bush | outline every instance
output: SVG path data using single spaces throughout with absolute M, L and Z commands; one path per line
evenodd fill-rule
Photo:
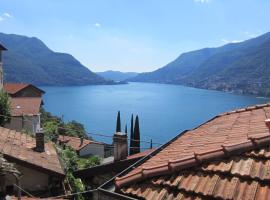
M 10 103 L 8 94 L 2 90 L 0 92 L 0 126 L 3 126 L 10 121 L 11 113 Z

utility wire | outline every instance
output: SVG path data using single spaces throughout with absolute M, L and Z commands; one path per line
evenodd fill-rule
M 106 135 L 104 134 L 94 133 L 86 132 L 87 135 L 91 135 L 103 137 L 109 138 L 124 139 L 121 137 L 114 136 L 110 135 Z M 154 142 L 142 140 L 138 140 L 127 138 L 128 141 L 134 141 L 138 142 L 151 144 L 162 145 L 161 143 Z M 5 117 L 7 117 L 11 119 L 13 117 L 9 116 L 8 116 L 0 114 L 0 116 Z M 68 130 L 64 127 L 61 127 L 61 126 L 57 128 L 67 131 Z M 32 123 L 32 121 L 27 119 L 23 119 L 23 121 L 27 121 L 31 123 Z M 17 118 L 13 118 L 13 119 L 20 120 L 22 119 Z
M 97 191 L 97 189 L 92 189 L 94 190 L 89 190 L 81 192 L 72 193 L 70 194 L 62 195 L 51 197 L 49 198 L 52 199 L 58 199 L 59 198 L 72 196 L 82 194 L 89 193 Z

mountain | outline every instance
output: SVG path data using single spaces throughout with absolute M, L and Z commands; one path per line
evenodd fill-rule
M 119 81 L 124 81 L 124 80 L 132 78 L 138 75 L 138 73 L 134 72 L 124 72 L 116 71 L 108 70 L 110 71 L 100 72 L 95 72 L 99 75 L 104 78 L 108 80 Z
M 270 33 L 267 33 L 258 37 L 238 43 L 234 43 L 215 48 L 206 48 L 190 52 L 184 53 L 172 62 L 161 68 L 155 71 L 147 73 L 142 73 L 128 81 L 149 82 L 179 84 L 201 88 L 235 92 L 240 93 L 266 96 L 270 96 Z
M 29 37 L 12 34 L 8 34 L 0 33 L 0 42 L 9 50 L 3 53 L 4 71 L 4 77 L 6 82 L 25 82 L 37 85 L 56 85 L 60 86 L 65 85 L 80 85 L 103 84 L 109 84 L 114 82 L 108 81 L 94 73 L 84 66 L 71 55 L 64 53 L 52 52 L 40 39 L 33 37 Z

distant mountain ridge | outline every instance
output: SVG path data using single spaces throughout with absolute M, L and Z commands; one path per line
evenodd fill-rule
M 270 33 L 267 33 L 258 37 L 238 43 L 234 43 L 215 48 L 206 48 L 181 54 L 179 57 L 172 62 L 161 68 L 152 72 L 139 74 L 139 75 L 128 80 L 130 81 L 180 84 L 201 88 L 235 92 L 240 93 L 266 96 L 270 96 Z
M 99 75 L 104 78 L 108 80 L 119 81 L 123 81 L 127 79 L 132 78 L 138 75 L 140 73 L 132 72 L 124 72 L 108 70 L 109 71 L 99 72 L 95 72 Z
M 81 85 L 104 84 L 112 84 L 114 81 L 108 81 L 94 73 L 84 66 L 71 55 L 64 53 L 52 52 L 43 42 L 37 38 L 11 34 L 0 33 L 0 42 L 9 50 L 3 53 L 4 73 L 4 78 L 6 82 L 19 82 L 17 83 L 25 82 L 37 85 L 53 85 L 57 86 L 70 85 Z

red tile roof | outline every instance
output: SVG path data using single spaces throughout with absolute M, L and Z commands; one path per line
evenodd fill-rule
M 269 130 L 265 123 L 266 119 L 270 118 L 270 104 L 265 104 L 238 110 L 222 114 L 205 123 L 193 130 L 187 132 L 181 135 L 152 157 L 126 175 L 123 176 L 116 179 L 116 186 L 120 187 L 120 188 L 126 185 L 131 185 L 140 181 L 146 182 L 153 177 L 169 174 L 172 177 L 175 172 L 183 170 L 188 167 L 188 168 L 197 166 L 202 162 L 207 162 L 217 158 L 221 159 L 227 156 L 227 153 L 231 154 L 237 152 L 246 151 L 255 148 L 258 143 L 260 145 L 266 142 L 270 143 L 270 137 Z M 142 190 L 145 186 L 137 187 L 138 190 Z M 130 194 L 128 190 L 123 192 Z M 241 170 L 245 170 L 244 166 Z M 147 191 L 150 188 L 146 187 Z
M 153 149 L 148 149 L 142 152 L 131 155 L 128 156 L 127 159 L 131 159 L 144 157 L 148 155 L 154 151 L 155 150 L 157 149 L 155 148 L 151 148 Z
M 83 143 L 81 143 L 81 139 L 82 138 L 69 136 L 59 135 L 58 140 L 59 142 L 64 143 L 68 145 L 74 149 L 74 150 L 78 151 L 80 150 L 89 144 L 102 144 L 102 143 L 86 139 L 83 139 Z
M 0 153 L 2 153 L 7 160 L 12 160 L 12 162 L 18 162 L 25 165 L 29 166 L 29 165 L 36 169 L 46 171 L 46 172 L 58 175 L 64 175 L 64 172 L 58 157 L 58 155 L 54 146 L 51 142 L 45 143 L 45 152 L 38 152 L 34 150 L 35 146 L 36 146 L 36 142 L 35 138 L 23 133 L 17 132 L 16 131 L 0 127 Z
M 179 172 L 175 172 L 169 175 L 155 177 L 144 182 L 140 182 L 121 189 L 122 193 L 133 196 L 137 198 L 148 199 L 177 199 L 181 200 L 194 199 L 234 199 L 243 200 L 247 199 L 266 200 L 270 199 L 270 188 L 269 184 L 270 176 L 270 151 L 269 146 L 265 148 L 260 148 L 260 150 L 247 152 L 240 155 L 234 156 L 221 160 L 216 161 L 200 166 L 191 169 L 183 170 Z
M 29 86 L 31 84 L 19 83 L 7 83 L 5 84 L 4 85 L 4 90 L 9 94 L 14 94 L 23 89 Z
M 25 83 L 5 83 L 4 85 L 4 89 L 8 94 L 13 95 L 22 90 L 25 88 L 29 87 L 33 87 L 42 92 L 43 94 L 44 92 L 44 91 L 38 88 L 33 85 Z
M 40 97 L 13 97 L 15 98 L 10 98 L 11 106 L 11 116 L 15 116 L 30 115 L 38 115 L 40 112 L 40 108 L 42 104 L 42 98 Z

